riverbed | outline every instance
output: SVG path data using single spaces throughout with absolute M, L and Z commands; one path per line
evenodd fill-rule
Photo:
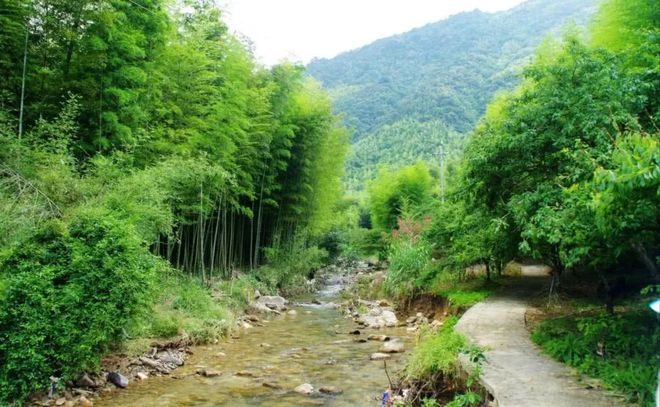
M 375 329 L 360 329 L 353 320 L 331 305 L 336 299 L 338 286 L 329 286 L 313 297 L 322 304 L 300 303 L 291 307 L 295 312 L 262 319 L 263 326 L 238 330 L 237 336 L 214 345 L 194 347 L 185 365 L 176 370 L 169 376 L 153 377 L 141 382 L 132 382 L 127 389 L 114 391 L 97 400 L 95 406 L 259 406 L 378 406 L 383 392 L 389 385 L 383 361 L 370 360 L 370 356 L 383 346 L 383 342 L 366 340 L 369 334 L 379 334 L 401 339 L 409 351 L 413 337 L 402 327 Z M 388 373 L 393 377 L 404 365 L 406 353 L 396 353 L 387 360 Z M 312 384 L 314 392 L 308 395 L 299 394 L 292 389 L 304 383 Z M 220 374 L 215 377 L 204 377 L 196 373 L 201 369 Z M 318 391 L 323 387 L 342 392 L 339 394 L 325 394 Z M 359 335 L 349 333 L 357 329 L 361 331 Z

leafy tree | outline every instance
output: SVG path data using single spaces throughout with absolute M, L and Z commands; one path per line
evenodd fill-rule
M 432 180 L 427 166 L 421 161 L 415 164 L 405 167 L 394 173 L 386 168 L 381 169 L 378 176 L 368 187 L 369 199 L 373 225 L 382 231 L 388 232 L 396 227 L 398 218 L 406 211 L 414 216 L 419 214 L 430 203 L 432 188 Z

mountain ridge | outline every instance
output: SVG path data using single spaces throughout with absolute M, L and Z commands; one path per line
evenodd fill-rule
M 539 43 L 548 35 L 556 36 L 571 19 L 579 26 L 584 26 L 596 8 L 597 0 L 530 0 L 506 11 L 489 13 L 477 9 L 456 14 L 445 19 L 379 40 L 329 59 L 315 59 L 307 66 L 309 74 L 321 82 L 333 98 L 336 112 L 344 115 L 346 125 L 355 130 L 352 141 L 354 151 L 348 159 L 346 180 L 349 189 L 360 189 L 378 164 L 389 164 L 395 166 L 409 162 L 378 161 L 379 148 L 374 142 L 385 127 L 406 122 L 441 123 L 452 132 L 467 134 L 483 114 L 486 106 L 496 92 L 511 88 L 518 82 L 520 70 L 531 57 Z M 370 138 L 370 150 L 376 152 L 373 159 L 364 160 L 368 153 L 359 142 L 366 137 Z M 435 144 L 443 139 L 436 137 L 419 158 L 425 158 L 439 147 Z M 385 133 L 393 134 L 390 126 Z M 358 156 L 362 162 L 356 162 Z

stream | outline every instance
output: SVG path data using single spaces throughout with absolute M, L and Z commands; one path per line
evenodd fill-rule
M 371 361 L 370 355 L 378 351 L 384 342 L 365 340 L 369 334 L 383 334 L 403 341 L 407 350 L 411 348 L 412 335 L 403 327 L 376 329 L 360 329 L 360 335 L 348 334 L 359 327 L 354 321 L 335 308 L 322 305 L 338 300 L 341 284 L 327 285 L 311 298 L 298 299 L 299 303 L 290 305 L 296 313 L 262 318 L 263 327 L 241 328 L 236 339 L 227 339 L 215 345 L 192 347 L 192 354 L 183 366 L 173 372 L 171 376 L 153 377 L 141 382 L 133 381 L 127 389 L 114 391 L 97 400 L 95 406 L 351 406 L 380 406 L 380 398 L 388 383 L 383 361 Z M 404 365 L 406 353 L 395 353 L 387 360 L 388 372 L 393 377 Z M 303 382 L 314 386 L 314 392 L 309 395 L 300 394 L 292 390 Z M 216 377 L 203 377 L 194 373 L 200 369 L 208 369 L 222 373 Z M 322 387 L 331 387 L 342 390 L 341 394 L 324 394 L 317 391 Z M 300 303 L 317 299 L 322 304 Z

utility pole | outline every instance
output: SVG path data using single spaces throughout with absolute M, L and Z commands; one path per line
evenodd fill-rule
M 27 59 L 29 28 L 27 21 L 25 27 L 25 40 L 24 49 L 23 68 L 22 77 L 21 92 L 20 107 L 19 120 L 18 139 L 20 143 L 23 131 L 23 115 L 24 109 L 25 87 Z
M 445 201 L 445 182 L 444 178 L 445 162 L 445 154 L 444 143 L 443 141 L 440 145 L 439 157 L 440 159 L 440 170 L 441 202 L 444 203 Z

